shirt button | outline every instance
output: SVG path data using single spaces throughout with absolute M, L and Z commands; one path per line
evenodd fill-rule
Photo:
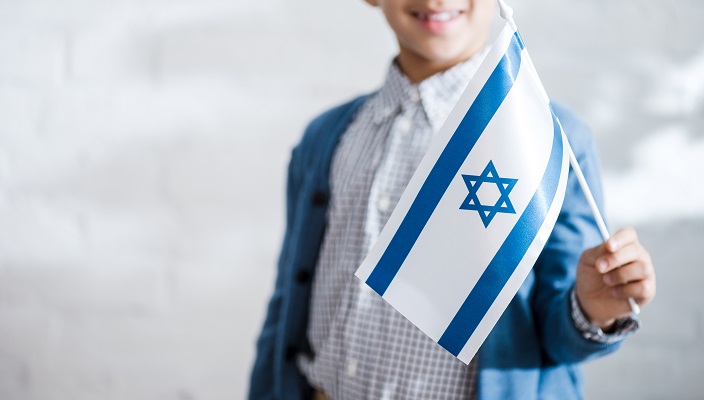
M 393 113 L 393 109 L 390 107 L 385 107 L 382 112 L 384 117 L 388 118 Z
M 377 206 L 380 212 L 387 212 L 391 204 L 391 201 L 389 197 L 385 195 L 383 195 L 378 199 Z
M 309 282 L 310 278 L 310 274 L 311 273 L 306 270 L 299 270 L 296 275 L 296 281 L 300 284 L 305 284 Z
M 314 206 L 322 206 L 326 205 L 329 199 L 329 198 L 328 194 L 322 191 L 315 191 L 312 196 L 311 201 Z
M 403 118 L 405 119 L 400 119 L 397 121 L 396 128 L 397 130 L 400 134 L 404 135 L 409 132 L 409 131 L 411 127 L 411 122 L 407 119 Z
M 288 346 L 285 350 L 285 354 L 284 356 L 286 361 L 293 361 L 296 357 L 298 353 L 298 349 L 296 347 L 292 346 Z
M 348 376 L 354 377 L 356 374 L 357 368 L 357 364 L 358 366 L 357 360 L 353 359 L 347 359 L 346 364 L 346 372 Z
M 420 96 L 419 92 L 417 88 L 412 88 L 414 89 L 409 89 L 408 93 L 409 99 L 413 102 L 417 102 L 420 100 Z

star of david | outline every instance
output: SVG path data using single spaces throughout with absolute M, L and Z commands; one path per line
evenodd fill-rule
M 499 176 L 492 161 L 490 161 L 480 176 L 472 175 L 461 175 L 467 187 L 469 194 L 461 205 L 459 209 L 468 210 L 477 210 L 486 229 L 497 213 L 505 213 L 516 214 L 515 210 L 508 196 L 519 179 L 503 178 Z M 486 205 L 481 203 L 477 195 L 479 189 L 484 183 L 489 184 L 495 184 L 499 191 L 500 195 L 498 199 L 494 205 Z

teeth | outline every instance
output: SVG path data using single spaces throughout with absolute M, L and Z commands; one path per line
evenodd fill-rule
M 461 13 L 458 11 L 445 11 L 447 12 L 431 13 L 417 13 L 418 17 L 422 20 L 439 21 L 441 22 L 448 21 L 459 15 Z
M 448 21 L 458 14 L 455 12 L 443 12 L 441 13 L 431 14 L 429 17 L 430 20 L 435 21 Z

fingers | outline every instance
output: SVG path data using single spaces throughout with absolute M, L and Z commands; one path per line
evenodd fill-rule
M 604 273 L 611 271 L 635 261 L 642 259 L 648 261 L 649 259 L 649 255 L 641 245 L 637 243 L 629 243 L 615 252 L 606 254 L 601 256 L 596 260 L 595 265 L 599 272 Z
M 612 289 L 614 297 L 626 300 L 630 297 L 632 298 L 640 305 L 647 303 L 654 298 L 656 291 L 655 279 L 645 279 L 639 281 L 633 282 L 623 285 L 617 286 Z
M 624 299 L 633 298 L 640 304 L 645 304 L 651 301 L 655 294 L 656 289 L 655 280 L 655 272 L 650 255 L 638 241 L 634 230 L 628 229 L 619 232 L 616 249 L 613 253 L 604 255 L 598 258 L 596 262 L 597 269 L 604 272 L 602 278 L 604 283 L 612 288 L 613 294 L 616 298 Z M 607 242 L 607 246 L 611 245 Z
M 605 248 L 607 251 L 612 253 L 631 244 L 638 243 L 638 239 L 636 231 L 632 228 L 623 228 L 618 231 L 611 236 L 605 243 Z
M 629 308 L 628 298 L 633 298 L 640 307 L 654 300 L 656 282 L 655 271 L 650 254 L 639 242 L 636 232 L 631 228 L 625 228 L 617 232 L 610 238 L 600 245 L 583 252 L 578 265 L 576 291 L 585 313 L 596 321 L 607 321 L 618 317 Z
M 625 228 L 618 231 L 606 241 L 600 245 L 585 251 L 582 255 L 582 262 L 588 265 L 593 265 L 599 267 L 596 264 L 599 258 L 606 255 L 615 253 L 633 244 L 637 244 L 638 240 L 636 232 L 631 228 Z M 618 266 L 619 265 L 613 266 L 608 265 L 606 270 L 601 272 L 605 272 Z
M 628 283 L 645 279 L 654 274 L 653 267 L 646 252 L 642 258 L 638 257 L 627 263 L 619 264 L 621 266 L 606 273 L 601 277 L 607 286 L 614 286 L 623 285 Z M 642 253 L 639 250 L 638 253 Z

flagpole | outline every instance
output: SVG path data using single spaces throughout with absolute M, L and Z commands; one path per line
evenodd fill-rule
M 577 160 L 568 142 L 569 160 L 573 171 L 586 198 L 593 215 L 596 221 L 597 226 L 604 241 L 608 240 L 610 235 L 603 218 L 584 176 Z M 517 32 L 517 27 L 513 18 L 513 9 L 506 4 L 505 0 L 497 0 L 500 8 L 500 16 L 505 19 L 511 28 Z M 632 313 L 636 315 L 640 314 L 640 308 L 633 298 L 629 296 L 628 301 Z

